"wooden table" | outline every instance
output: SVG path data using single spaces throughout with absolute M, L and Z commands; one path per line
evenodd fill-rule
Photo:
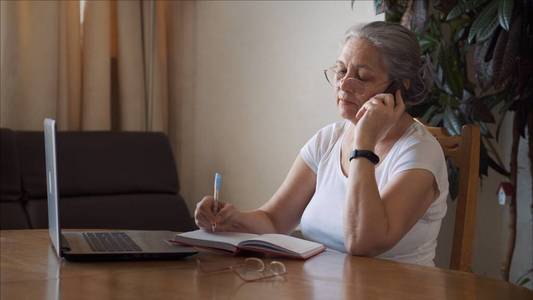
M 244 282 L 232 272 L 213 274 L 202 273 L 197 267 L 197 259 L 242 260 L 242 258 L 203 253 L 178 261 L 112 262 L 88 263 L 74 263 L 58 259 L 50 246 L 47 230 L 12 230 L 0 232 L 1 255 L 0 266 L 0 299 L 242 299 L 428 299 L 529 299 L 533 299 L 533 291 L 498 280 L 481 277 L 473 274 L 392 262 L 382 260 L 349 256 L 331 251 L 327 251 L 306 261 L 280 260 L 287 265 L 288 272 L 284 277 L 252 282 Z

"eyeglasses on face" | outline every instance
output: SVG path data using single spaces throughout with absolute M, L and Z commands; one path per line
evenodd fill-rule
M 335 87 L 339 85 L 340 80 L 346 76 L 346 71 L 338 71 L 336 66 L 332 66 L 328 68 L 323 70 L 326 81 L 332 86 Z
M 323 70 L 325 78 L 329 85 L 336 88 L 341 86 L 341 80 L 350 80 L 352 88 L 358 93 L 356 94 L 364 94 L 365 88 L 365 82 L 356 77 L 351 76 L 347 78 L 347 71 L 344 69 L 340 69 L 336 65 Z
M 262 259 L 251 257 L 238 262 L 231 262 L 215 260 L 212 261 L 197 259 L 197 265 L 202 273 L 210 274 L 228 272 L 232 271 L 243 280 L 249 282 L 274 277 L 281 276 L 287 273 L 286 267 L 282 262 L 276 261 L 272 261 L 265 263 Z
M 356 94 L 363 95 L 368 88 L 366 83 L 360 79 L 356 77 L 347 77 L 347 71 L 343 69 L 339 69 L 336 65 L 323 70 L 326 81 L 333 87 L 340 87 L 341 80 L 351 80 L 351 85 Z M 384 93 L 394 93 L 395 90 L 399 88 L 396 87 L 397 81 L 395 80 L 389 80 L 382 83 L 387 83 Z

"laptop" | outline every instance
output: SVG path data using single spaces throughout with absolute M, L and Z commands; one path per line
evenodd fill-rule
M 179 259 L 198 253 L 194 248 L 176 245 L 166 242 L 174 238 L 175 233 L 170 231 L 110 230 L 84 231 L 62 231 L 61 226 L 58 183 L 56 141 L 56 122 L 52 119 L 44 119 L 44 126 L 47 187 L 49 234 L 51 242 L 57 256 L 71 261 L 89 261 L 114 260 Z

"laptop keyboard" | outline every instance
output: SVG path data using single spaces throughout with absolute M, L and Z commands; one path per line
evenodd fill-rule
M 124 252 L 141 251 L 141 249 L 126 233 L 122 232 L 84 232 L 83 236 L 90 246 L 93 251 L 98 252 Z

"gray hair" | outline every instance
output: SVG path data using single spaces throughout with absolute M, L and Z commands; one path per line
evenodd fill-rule
M 388 69 L 389 77 L 392 80 L 397 80 L 402 84 L 404 79 L 410 80 L 410 84 L 409 88 L 405 90 L 406 104 L 411 105 L 419 104 L 424 101 L 428 93 L 432 83 L 431 74 L 428 62 L 421 57 L 421 52 L 419 44 L 415 35 L 413 32 L 399 24 L 391 23 L 381 21 L 371 22 L 372 23 L 354 25 L 346 31 L 343 44 L 353 38 L 364 38 L 380 50 L 381 54 Z

